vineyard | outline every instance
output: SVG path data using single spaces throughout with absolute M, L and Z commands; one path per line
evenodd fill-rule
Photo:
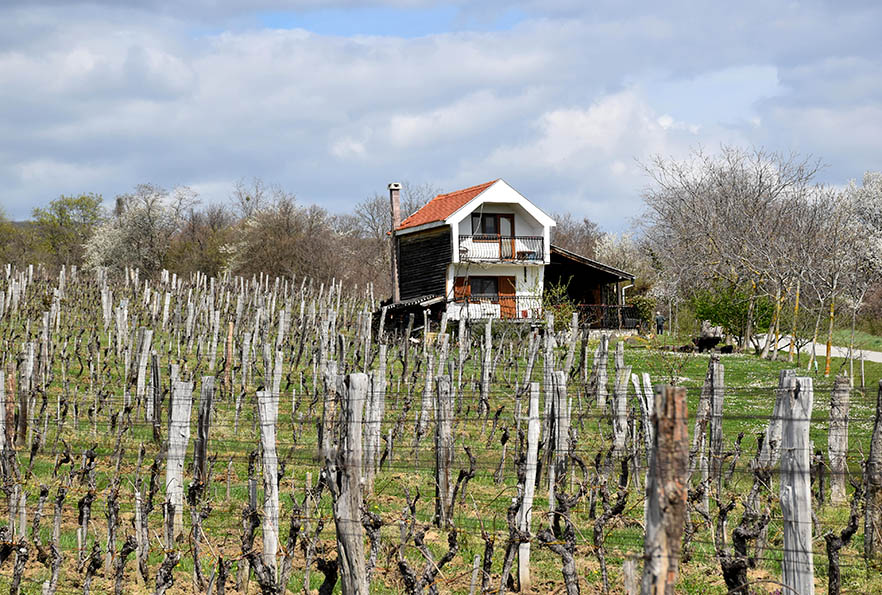
M 641 339 L 618 340 L 547 313 L 541 324 L 411 318 L 400 328 L 387 328 L 372 290 L 294 279 L 162 275 L 144 280 L 136 269 L 120 272 L 6 267 L 0 278 L 0 447 L 0 487 L 8 512 L 0 533 L 0 584 L 11 593 L 368 593 L 503 593 L 507 592 L 750 593 L 874 592 L 882 589 L 882 394 L 870 389 L 882 374 L 882 365 L 867 363 L 862 383 L 845 376 L 813 377 L 789 364 L 737 354 L 685 354 L 661 350 Z

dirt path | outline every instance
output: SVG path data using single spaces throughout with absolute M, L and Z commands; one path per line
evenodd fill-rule
M 855 347 L 854 352 L 854 359 L 859 360 L 862 354 L 865 361 L 882 363 L 882 352 L 865 350 Z M 802 348 L 802 353 L 810 354 L 813 345 L 815 349 L 816 358 L 820 359 L 826 357 L 826 344 L 822 343 L 809 343 Z M 832 348 L 832 357 L 848 358 L 849 353 L 849 348 L 834 345 Z M 777 346 L 779 351 L 788 352 L 790 347 L 790 336 L 781 336 Z M 761 339 L 761 345 L 765 340 L 765 334 Z

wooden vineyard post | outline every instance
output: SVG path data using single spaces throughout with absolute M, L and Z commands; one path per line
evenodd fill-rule
M 381 425 L 385 408 L 386 376 L 386 364 L 387 344 L 379 344 L 379 369 L 371 373 L 371 378 L 369 398 L 365 412 L 365 421 L 364 476 L 364 485 L 366 494 L 372 494 L 375 475 L 377 471 L 380 457 L 381 431 Z
M 136 410 L 140 408 L 145 399 L 146 391 L 147 366 L 150 356 L 151 346 L 153 331 L 142 327 L 139 331 L 140 334 L 137 369 L 136 392 Z M 151 418 L 146 421 L 152 421 Z
M 681 544 L 685 521 L 689 460 L 686 389 L 680 387 L 664 386 L 657 389 L 652 420 L 654 438 L 650 459 L 647 485 L 646 532 L 644 546 L 644 569 L 642 583 L 642 595 L 673 595 L 677 578 Z
M 16 367 L 14 361 L 10 361 L 7 365 L 7 370 L 5 384 L 6 388 L 5 405 L 5 414 L 3 431 L 5 435 L 5 443 L 7 447 L 12 447 L 15 439 L 15 417 L 16 385 Z
M 224 371 L 224 389 L 225 393 L 230 394 L 232 393 L 232 382 L 231 377 L 233 350 L 233 340 L 234 324 L 232 320 L 228 323 L 228 331 L 225 344 Z
M 453 464 L 454 442 L 452 426 L 453 420 L 453 403 L 450 385 L 451 381 L 449 376 L 436 376 L 435 405 L 435 418 L 436 422 L 435 443 L 436 462 L 435 467 L 435 487 L 436 491 L 434 524 L 441 529 L 447 527 L 451 522 L 453 486 L 450 480 L 451 468 Z
M 579 336 L 579 315 L 578 311 L 573 311 L 571 319 L 571 323 L 568 336 L 567 349 L 567 353 L 564 366 L 564 371 L 569 375 L 573 373 L 572 369 L 574 362 L 576 346 Z
M 202 376 L 196 440 L 194 447 L 194 473 L 196 480 L 201 483 L 205 483 L 207 479 L 207 447 L 211 422 L 211 414 L 215 389 L 215 376 Z
M 328 484 L 333 498 L 333 510 L 336 532 L 338 560 L 342 594 L 347 595 L 368 595 L 368 587 L 365 566 L 363 527 L 361 521 L 362 498 L 361 487 L 362 447 L 362 413 L 368 390 L 368 376 L 362 372 L 339 377 L 337 390 L 342 406 L 337 449 L 325 451 L 325 465 L 329 478 Z
M 847 471 L 846 460 L 848 448 L 848 421 L 850 401 L 850 383 L 849 378 L 837 375 L 831 396 L 830 422 L 828 436 L 828 451 L 830 467 L 831 504 L 839 505 L 847 502 L 845 476 Z
M 627 393 L 631 375 L 631 366 L 617 366 L 615 385 L 613 399 L 613 438 L 614 458 L 619 458 L 625 455 L 627 444 L 627 440 L 629 431 L 628 426 L 628 402 Z M 621 350 L 617 349 L 617 361 Z M 617 345 L 623 345 L 622 341 Z
M 569 450 L 569 431 L 570 427 L 569 410 L 569 401 L 567 393 L 567 373 L 560 371 L 550 371 L 551 393 L 546 398 L 548 404 L 546 408 L 549 414 L 548 429 L 548 438 L 550 442 L 548 446 L 548 470 L 547 474 L 549 482 L 549 511 L 553 512 L 555 508 L 555 491 L 557 480 L 557 465 L 566 460 Z
M 263 521 L 263 561 L 276 580 L 276 557 L 279 541 L 279 507 L 278 470 L 276 446 L 276 428 L 279 402 L 271 390 L 257 391 L 257 399 L 262 455 L 264 490 Z
M 523 499 L 517 517 L 519 530 L 525 533 L 530 534 L 530 528 L 538 462 L 538 450 L 540 435 L 539 404 L 539 384 L 531 381 L 529 391 L 530 397 L 529 404 L 527 442 L 527 450 L 525 470 L 526 474 Z M 528 592 L 531 586 L 530 569 L 530 542 L 519 543 L 518 558 L 518 573 L 521 592 Z
M 710 457 L 709 464 L 709 476 L 715 483 L 715 494 L 719 499 L 722 489 L 723 445 L 722 427 L 724 395 L 724 368 L 720 360 L 719 354 L 712 354 L 711 359 L 711 384 L 708 435 L 708 441 Z
M 4 372 L 0 369 L 0 453 L 4 452 L 7 448 L 6 437 L 6 384 Z
M 780 499 L 783 519 L 783 582 L 791 591 L 804 595 L 814 595 L 814 573 L 812 551 L 812 501 L 810 481 L 810 451 L 809 430 L 813 401 L 813 387 L 811 378 L 790 376 L 785 379 L 786 398 L 784 402 L 781 453 Z
M 488 318 L 484 328 L 484 339 L 481 369 L 480 400 L 478 410 L 479 416 L 484 416 L 485 420 L 490 410 L 489 397 L 491 377 L 492 357 L 492 319 Z
M 151 390 L 152 394 L 147 396 L 146 416 L 146 421 L 152 423 L 154 442 L 161 443 L 162 397 L 162 387 L 158 354 L 154 350 L 151 355 Z
M 609 336 L 606 334 L 602 334 L 594 356 L 593 369 L 594 386 L 596 403 L 599 411 L 602 413 L 606 408 L 606 404 L 608 392 L 607 384 L 608 382 L 608 356 Z
M 880 380 L 878 393 L 874 426 L 872 434 L 868 459 L 866 465 L 866 494 L 864 532 L 864 548 L 865 558 L 869 561 L 876 561 L 882 554 L 882 380 Z
M 183 510 L 183 475 L 184 461 L 190 434 L 191 397 L 194 383 L 178 381 L 172 385 L 171 404 L 169 420 L 167 464 L 166 475 L 166 488 L 167 500 L 174 506 L 174 518 L 173 529 L 175 538 L 182 532 L 183 526 L 182 514 Z

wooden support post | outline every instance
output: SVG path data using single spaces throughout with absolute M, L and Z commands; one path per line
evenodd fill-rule
M 326 454 L 325 464 L 329 477 L 328 483 L 333 499 L 333 510 L 336 530 L 338 561 L 340 572 L 341 590 L 344 595 L 368 595 L 368 588 L 365 566 L 363 529 L 361 521 L 362 495 L 361 488 L 363 407 L 368 393 L 368 379 L 365 373 L 356 373 L 345 376 L 340 376 L 337 391 L 341 398 L 342 406 L 339 434 L 338 448 Z
M 489 400 L 490 384 L 492 361 L 492 319 L 488 319 L 484 328 L 484 336 L 483 353 L 481 369 L 480 399 L 478 411 L 480 416 L 485 416 L 489 414 L 490 407 Z
M 564 372 L 568 375 L 573 373 L 572 367 L 573 367 L 576 349 L 576 345 L 579 337 L 579 315 L 578 311 L 574 311 L 572 314 L 570 327 L 568 336 L 567 351 L 564 368 Z
M 850 383 L 849 378 L 842 376 L 837 376 L 832 390 L 828 442 L 829 467 L 830 473 L 831 502 L 835 505 L 841 505 L 847 501 L 845 477 L 847 472 L 848 432 L 848 421 L 850 402 Z
M 786 378 L 785 387 L 787 398 L 784 402 L 781 453 L 780 498 L 783 520 L 783 583 L 790 590 L 801 595 L 814 595 L 814 574 L 812 549 L 812 501 L 810 481 L 810 450 L 809 431 L 813 402 L 812 378 L 791 376 Z
M 617 366 L 615 386 L 614 390 L 613 413 L 613 455 L 616 459 L 622 457 L 626 452 L 628 433 L 628 397 L 627 393 L 631 375 L 631 366 Z
M 600 342 L 595 352 L 593 366 L 593 382 L 594 386 L 596 403 L 599 411 L 602 412 L 605 410 L 608 396 L 608 354 L 609 336 L 603 333 L 600 337 Z
M 373 494 L 373 487 L 375 475 L 377 471 L 380 458 L 381 426 L 385 408 L 386 376 L 386 362 L 387 344 L 379 344 L 379 369 L 371 374 L 370 392 L 365 412 L 364 449 L 364 486 L 366 494 Z
M 524 494 L 517 518 L 519 530 L 530 535 L 531 520 L 538 462 L 538 449 L 540 437 L 539 398 L 539 383 L 531 382 L 529 386 L 529 404 Z M 529 592 L 531 584 L 530 569 L 530 542 L 519 543 L 518 558 L 518 575 L 521 592 Z
M 171 402 L 168 431 L 168 445 L 166 479 L 166 491 L 167 501 L 173 505 L 174 517 L 173 529 L 175 538 L 183 531 L 183 475 L 184 461 L 190 434 L 190 417 L 192 405 L 191 397 L 194 383 L 177 381 L 172 385 Z
M 279 402 L 271 390 L 257 391 L 257 399 L 262 457 L 264 492 L 263 515 L 263 561 L 276 580 L 276 558 L 279 542 L 279 502 L 278 479 L 278 463 L 276 447 L 276 427 Z
M 723 445 L 722 427 L 724 396 L 724 368 L 720 360 L 719 354 L 712 354 L 711 359 L 711 375 L 710 412 L 708 431 L 708 441 L 710 457 L 709 462 L 709 476 L 715 483 L 717 497 L 720 498 L 722 489 Z
M 197 482 L 205 483 L 207 479 L 207 448 L 210 430 L 212 405 L 215 388 L 215 376 L 202 376 L 197 426 L 197 436 L 194 448 L 194 475 Z
M 866 560 L 876 562 L 882 555 L 882 380 L 880 380 L 877 401 L 874 425 L 866 468 L 866 491 L 864 533 L 864 551 Z
M 434 524 L 440 528 L 445 528 L 452 523 L 453 487 L 450 476 L 454 453 L 454 440 L 452 427 L 453 419 L 453 404 L 449 376 L 436 376 L 435 407 L 435 419 L 436 423 L 435 444 L 436 463 L 435 468 L 435 487 L 436 491 Z
M 146 394 L 147 366 L 150 356 L 151 347 L 153 332 L 151 329 L 141 328 L 139 345 L 136 386 L 136 408 L 139 409 L 145 400 Z M 152 411 L 151 418 L 146 421 L 152 421 Z
M 686 390 L 680 387 L 658 386 L 655 398 L 655 408 L 652 416 L 653 434 L 653 445 L 650 458 L 646 495 L 648 503 L 646 510 L 646 532 L 644 544 L 644 566 L 642 586 L 642 595 L 673 595 L 677 577 L 682 537 L 684 528 L 688 482 L 689 453 Z

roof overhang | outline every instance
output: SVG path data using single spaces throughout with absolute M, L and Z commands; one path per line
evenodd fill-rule
M 394 231 L 395 236 L 401 236 L 435 228 L 446 226 L 448 224 L 444 221 L 436 221 L 417 226 L 400 229 Z
M 629 280 L 634 281 L 635 275 L 622 270 L 588 258 L 555 245 L 551 245 L 551 254 L 560 256 L 567 260 L 602 271 L 621 280 Z
M 554 227 L 556 224 L 554 220 L 513 188 L 502 179 L 499 179 L 445 219 L 444 223 L 455 226 L 472 213 L 479 204 L 496 203 L 518 204 L 544 227 Z

